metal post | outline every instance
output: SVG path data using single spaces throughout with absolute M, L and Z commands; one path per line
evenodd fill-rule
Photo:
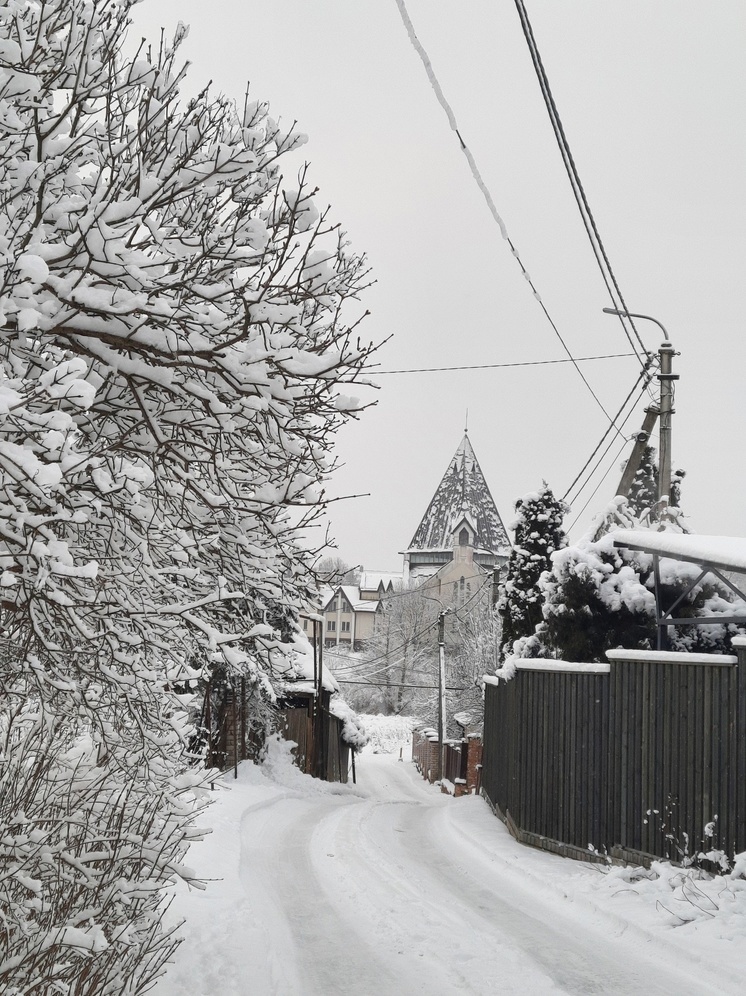
M 660 444 L 659 467 L 658 496 L 659 502 L 666 501 L 670 503 L 671 479 L 671 428 L 673 409 L 673 389 L 672 382 L 679 377 L 672 373 L 672 360 L 675 352 L 669 340 L 664 342 L 659 348 L 660 370 L 658 377 L 660 384 Z
M 439 690 L 438 733 L 439 747 L 437 780 L 442 782 L 443 774 L 444 741 L 445 729 L 445 713 L 446 709 L 445 694 L 445 621 L 446 610 L 442 610 L 439 614 L 438 619 L 439 665 L 439 680 L 438 684 Z
M 238 708 L 237 697 L 235 682 L 231 682 L 232 707 L 233 729 L 234 779 L 237 779 L 238 769 Z
M 314 618 L 313 623 L 314 642 L 313 647 L 313 694 L 311 706 L 311 744 L 307 746 L 307 756 L 305 762 L 308 770 L 315 776 L 317 771 L 317 746 L 319 726 L 318 678 L 319 668 L 319 649 L 320 645 L 319 630 L 321 628 L 321 637 L 323 641 L 323 621 L 319 626 L 319 621 Z
M 206 683 L 205 694 L 205 717 L 204 721 L 207 734 L 206 767 L 211 768 L 213 765 L 212 742 L 211 698 L 211 683 L 209 678 Z
M 654 578 L 655 599 L 656 605 L 656 626 L 657 630 L 656 649 L 660 651 L 668 649 L 668 630 L 666 625 L 663 621 L 663 608 L 661 602 L 661 587 L 660 568 L 659 564 L 660 560 L 659 555 L 653 555 Z
M 240 690 L 241 694 L 240 705 L 241 752 L 241 759 L 246 760 L 248 755 L 247 748 L 246 728 L 247 722 L 246 683 L 246 679 L 242 675 L 240 683 Z
M 326 780 L 326 737 L 325 737 L 327 722 L 323 707 L 323 632 L 319 647 L 318 684 L 316 697 L 318 726 L 317 733 L 317 775 L 321 780 Z

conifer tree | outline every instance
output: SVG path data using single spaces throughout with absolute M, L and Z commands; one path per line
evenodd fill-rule
M 617 496 L 596 519 L 588 535 L 572 546 L 567 546 L 553 556 L 551 568 L 539 580 L 542 620 L 533 633 L 519 641 L 514 651 L 521 657 L 550 657 L 569 662 L 604 662 L 607 649 L 651 650 L 656 647 L 656 607 L 653 556 L 615 546 L 615 540 L 625 528 L 640 529 L 640 524 L 630 513 L 625 499 Z M 677 606 L 676 614 L 679 618 L 733 614 L 733 595 L 716 578 L 700 580 Z M 719 625 L 671 627 L 668 632 L 669 650 L 728 653 L 730 637 L 737 631 L 734 625 Z M 698 566 L 665 559 L 660 560 L 659 596 L 664 610 L 674 605 L 701 573 Z M 670 530 L 680 529 L 674 519 L 668 519 L 665 527 Z
M 649 445 L 644 449 L 640 465 L 633 479 L 627 499 L 629 510 L 639 519 L 645 511 L 653 508 L 656 504 L 658 491 L 658 469 L 655 457 L 657 451 Z
M 656 505 L 658 498 L 658 466 L 655 447 L 647 445 L 644 450 L 640 465 L 633 479 L 627 499 L 628 510 L 639 519 L 653 522 L 658 520 L 658 512 Z M 687 472 L 679 469 L 672 473 L 671 486 L 669 500 L 669 507 L 674 508 L 680 507 L 682 481 Z
M 508 566 L 507 575 L 498 604 L 502 625 L 501 659 L 512 653 L 515 641 L 531 635 L 542 619 L 541 606 L 542 597 L 538 582 L 542 574 L 551 567 L 551 554 L 567 545 L 561 521 L 569 508 L 564 502 L 556 498 L 547 484 L 543 482 L 542 490 L 530 493 L 515 502 L 517 517 L 511 526 L 516 537 Z

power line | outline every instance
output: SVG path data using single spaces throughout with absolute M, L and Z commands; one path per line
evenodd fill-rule
M 369 673 L 371 677 L 400 665 L 401 660 L 390 663 L 391 658 L 403 649 L 416 641 L 422 636 L 438 626 L 437 619 L 414 633 L 400 645 L 390 649 L 384 653 L 370 659 L 353 661 L 348 658 L 347 663 L 336 666 L 344 675 L 359 672 L 373 665 L 383 662 L 387 662 L 381 667 Z M 459 619 L 459 614 L 486 588 L 492 584 L 492 577 L 485 579 L 460 606 L 455 607 L 450 613 L 454 618 Z M 397 593 L 392 597 L 411 594 L 423 594 L 419 588 L 416 588 Z M 340 655 L 335 655 L 327 650 L 327 655 L 336 656 L 338 660 Z
M 523 0 L 515 0 L 516 7 L 553 130 L 582 220 L 598 266 L 614 307 L 627 312 L 627 308 L 603 243 L 574 160 L 541 57 Z M 647 351 L 631 318 L 626 315 L 643 353 L 647 355 Z M 637 351 L 623 320 L 622 326 L 632 349 Z M 642 358 L 638 356 L 639 361 L 644 365 Z
M 361 680 L 348 680 L 336 678 L 337 682 L 341 684 L 366 685 L 372 687 L 384 688 L 397 687 L 420 689 L 433 690 L 439 689 L 439 685 L 434 685 L 414 684 L 398 682 L 372 682 Z M 450 691 L 465 691 L 466 689 L 460 686 L 445 686 L 445 690 Z
M 597 454 L 611 430 L 611 426 L 606 429 L 597 445 L 586 462 L 567 489 L 562 500 L 569 500 L 569 496 L 573 489 Z M 615 417 L 615 424 L 642 381 L 643 385 L 640 391 L 640 395 L 646 391 L 650 376 L 649 369 L 642 369 L 632 389 L 622 403 Z M 593 471 L 586 481 L 578 490 L 576 497 L 584 490 Z M 634 405 L 622 423 L 622 428 L 626 424 L 634 409 Z M 635 406 L 639 399 L 635 399 Z
M 408 368 L 388 370 L 371 370 L 372 375 L 377 376 L 384 375 L 457 371 L 506 368 L 572 363 L 619 358 L 637 357 L 637 352 L 630 353 L 597 355 L 572 358 L 562 358 L 550 360 L 484 364 L 422 368 Z
M 606 472 L 598 483 L 596 487 L 590 495 L 583 507 L 568 528 L 568 532 L 572 529 L 584 512 L 604 482 L 615 465 L 624 448 L 623 444 Z
M 548 311 L 516 248 L 507 231 L 505 223 L 499 213 L 489 190 L 483 179 L 472 154 L 461 135 L 454 113 L 443 92 L 426 51 L 417 37 L 404 0 L 395 0 L 411 44 L 419 56 L 436 97 L 447 117 L 451 128 L 458 138 L 463 153 L 468 161 L 474 180 L 484 197 L 492 216 L 499 228 L 503 238 L 507 243 L 533 293 L 533 294 L 560 343 L 596 403 L 612 426 L 614 425 L 612 418 L 585 376 Z

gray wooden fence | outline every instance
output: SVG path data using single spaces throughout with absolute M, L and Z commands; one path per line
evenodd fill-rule
M 482 788 L 489 801 L 519 839 L 578 857 L 591 857 L 591 850 L 636 859 L 653 856 L 678 860 L 704 850 L 721 849 L 731 856 L 746 849 L 746 647 L 738 646 L 738 656 L 695 655 L 628 651 L 608 652 L 609 665 L 580 665 L 535 661 L 521 662 L 512 678 L 486 686 Z

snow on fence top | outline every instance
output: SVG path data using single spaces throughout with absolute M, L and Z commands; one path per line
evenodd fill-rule
M 643 530 L 617 530 L 611 534 L 616 546 L 643 551 L 679 560 L 700 564 L 708 564 L 716 568 L 746 574 L 746 538 L 736 537 L 683 534 L 668 532 L 658 532 Z
M 730 666 L 738 663 L 738 656 L 700 653 L 689 653 L 643 650 L 616 649 L 605 652 L 609 661 L 632 661 L 695 665 Z M 516 670 L 564 672 L 569 673 L 610 673 L 609 663 L 577 663 L 543 659 L 520 659 L 512 657 L 494 674 L 485 674 L 482 679 L 485 684 L 496 685 L 503 681 L 513 679 Z M 737 636 L 732 639 L 733 647 L 746 647 L 746 636 Z
M 692 664 L 724 666 L 738 664 L 737 656 L 700 653 L 689 653 L 660 651 L 615 649 L 607 651 L 606 655 L 609 660 L 643 661 L 679 664 Z
M 512 658 L 507 666 L 502 667 L 494 674 L 485 674 L 482 679 L 485 684 L 498 685 L 501 680 L 509 680 L 513 677 L 516 670 L 574 673 L 610 673 L 610 667 L 609 663 L 579 663 L 542 659 L 520 659 Z
M 604 663 L 579 663 L 554 660 L 526 659 L 522 661 L 515 661 L 516 670 L 553 671 L 558 671 L 576 673 L 608 673 L 611 665 Z

